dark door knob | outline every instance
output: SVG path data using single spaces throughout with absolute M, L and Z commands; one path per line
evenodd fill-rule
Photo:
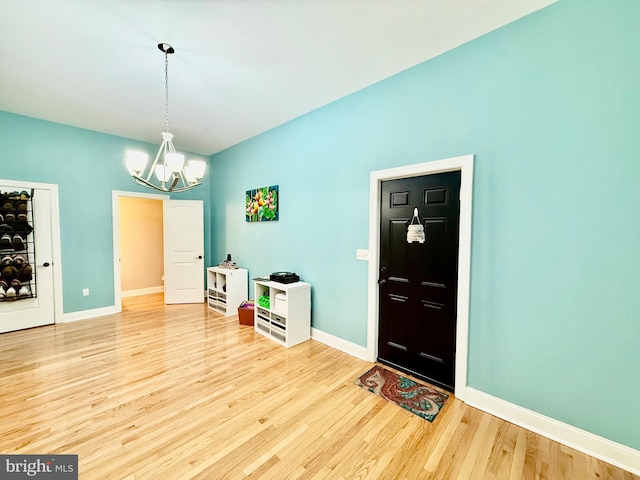
M 44 267 L 49 267 L 50 265 L 50 263 L 49 262 L 45 262 L 41 265 Z
M 202 259 L 203 257 L 204 256 L 200 255 L 199 254 L 198 259 Z

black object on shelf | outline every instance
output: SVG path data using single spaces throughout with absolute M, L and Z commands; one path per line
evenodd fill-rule
M 298 275 L 292 272 L 275 272 L 270 275 L 270 280 L 280 283 L 286 284 L 298 282 L 301 279 Z

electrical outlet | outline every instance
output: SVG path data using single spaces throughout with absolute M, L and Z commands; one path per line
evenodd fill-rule
M 369 257 L 369 253 L 367 249 L 357 249 L 356 254 L 356 259 L 359 260 L 368 261 Z
M 83 296 L 88 296 L 90 295 L 89 288 L 84 288 L 82 291 Z

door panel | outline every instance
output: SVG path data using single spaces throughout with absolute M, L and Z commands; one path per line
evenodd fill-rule
M 407 269 L 407 255 L 404 246 L 406 244 L 407 222 L 403 217 L 402 219 L 391 219 L 390 222 L 389 253 L 390 259 L 388 267 L 390 274 L 397 278 L 404 278 L 404 273 Z
M 0 333 L 55 323 L 54 311 L 53 252 L 51 214 L 51 190 L 43 188 L 33 189 L 33 196 L 31 200 L 32 211 L 28 212 L 33 225 L 33 232 L 28 235 L 25 244 L 25 254 L 33 269 L 32 280 L 29 285 L 34 297 L 0 302 Z M 0 191 L 7 192 L 26 190 L 31 193 L 31 189 L 25 187 L 7 186 L 0 185 Z M 13 256 L 16 252 L 10 249 L 2 252 L 2 256 Z
M 378 360 L 404 370 L 450 390 L 454 389 L 459 211 L 460 171 L 381 182 L 381 189 L 379 319 Z M 425 243 L 407 243 L 407 229 L 413 218 L 414 209 L 418 209 L 418 219 L 426 234 Z
M 429 218 L 424 221 L 423 225 L 430 245 L 429 250 L 425 249 L 421 249 L 420 253 L 422 268 L 422 274 L 421 283 L 446 288 L 447 273 L 446 269 L 447 265 L 447 240 L 446 236 L 447 230 L 447 219 L 443 218 Z M 436 256 L 432 252 L 440 252 Z
M 165 303 L 169 304 L 184 303 L 204 303 L 204 257 L 203 202 L 199 200 L 164 200 L 164 217 L 165 283 Z

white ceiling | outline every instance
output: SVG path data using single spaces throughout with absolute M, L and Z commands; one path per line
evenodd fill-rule
M 170 125 L 177 149 L 210 155 L 424 61 L 556 1 L 552 0 L 0 0 L 0 109 L 16 113 L 159 144 L 164 124 L 164 54 L 155 46 L 162 41 L 171 44 L 177 52 L 169 57 Z

